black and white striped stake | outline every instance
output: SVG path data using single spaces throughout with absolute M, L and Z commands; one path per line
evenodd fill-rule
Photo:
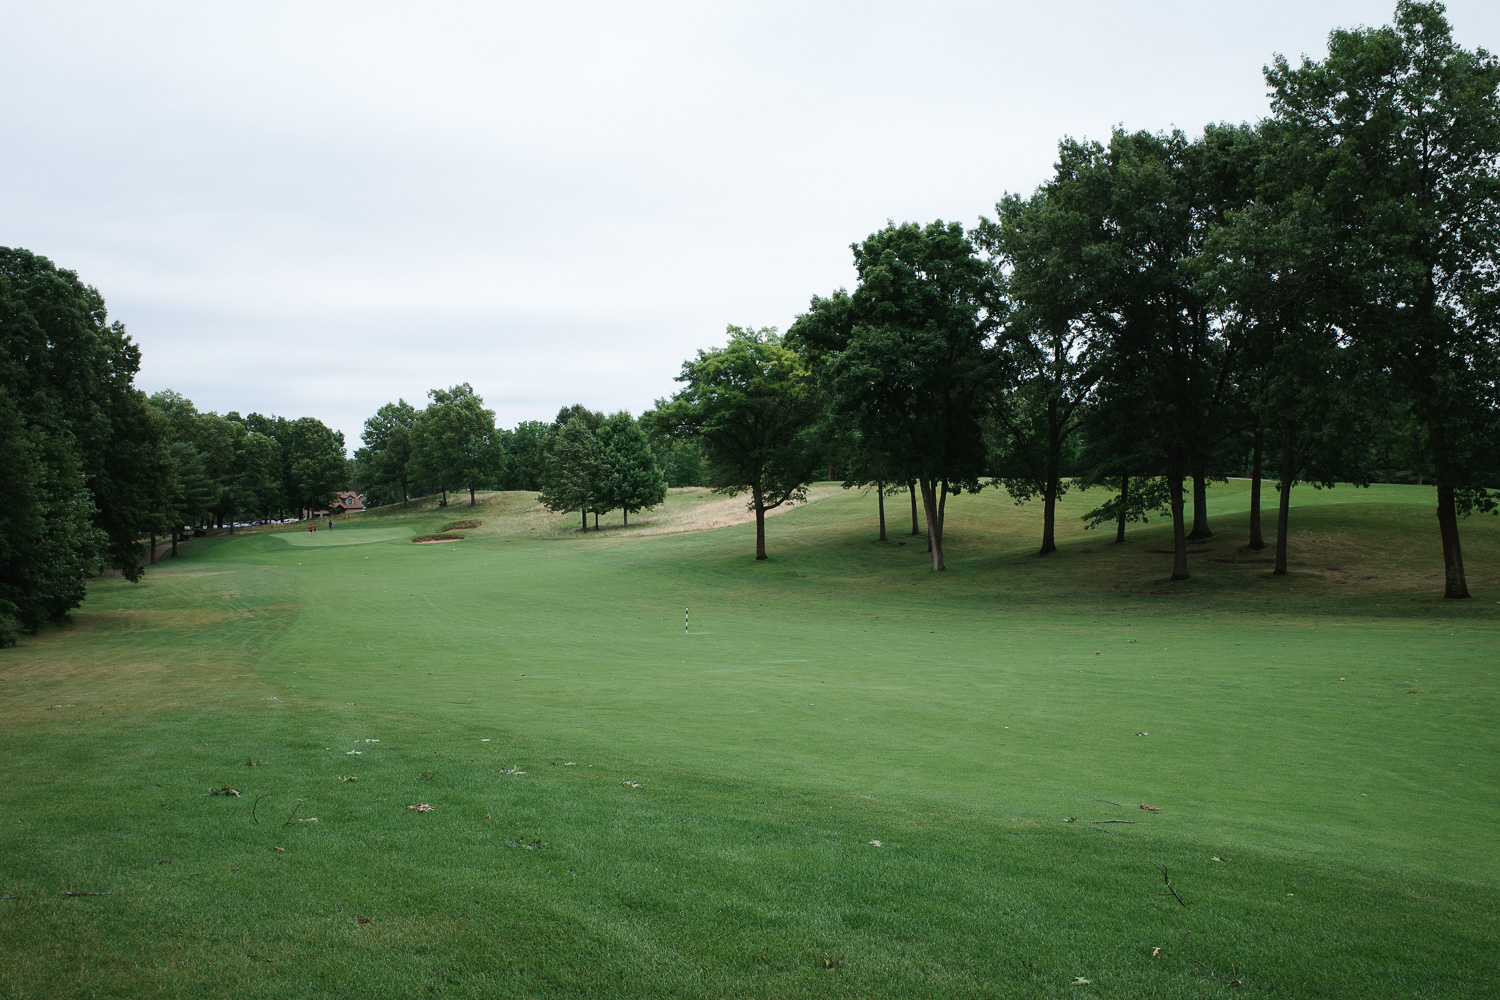
M 686 634 L 688 631 L 688 612 L 689 608 L 685 607 L 684 612 L 684 630 Z

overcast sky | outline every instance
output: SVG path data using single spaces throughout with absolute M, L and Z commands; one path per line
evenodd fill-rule
M 1277 52 L 1321 58 L 1331 28 L 1389 23 L 1394 2 L 1330 2 L 830 3 L 330 3 L 68 3 L 9 4 L 0 18 L 0 244 L 38 251 L 98 288 L 145 352 L 139 387 L 182 391 L 203 409 L 321 417 L 356 447 L 364 418 L 397 396 L 422 405 L 427 389 L 470 381 L 504 425 L 551 417 L 565 403 L 637 413 L 671 391 L 682 360 L 723 340 L 725 324 L 786 327 L 813 295 L 853 284 L 849 245 L 892 220 L 976 222 L 1007 191 L 1030 192 L 1049 175 L 1059 137 L 1107 138 L 1111 127 L 1199 130 L 1207 121 L 1255 121 L 1268 110 L 1261 67 Z M 1448 8 L 1460 44 L 1500 50 L 1500 2 L 1456 0 Z

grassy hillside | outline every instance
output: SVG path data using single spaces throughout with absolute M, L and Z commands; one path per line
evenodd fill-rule
M 887 500 L 891 542 L 875 543 L 874 498 L 826 486 L 767 526 L 771 560 L 756 564 L 741 501 L 677 490 L 663 510 L 586 537 L 524 493 L 369 512 L 314 535 L 288 528 L 194 541 L 139 585 L 99 580 L 75 620 L 0 656 L 0 996 L 453 996 L 1490 996 L 1496 979 L 1500 730 L 1494 647 L 1500 628 L 1500 524 L 1483 517 L 1462 524 L 1473 601 L 1445 603 L 1431 490 L 1415 487 L 1296 491 L 1291 576 L 1271 578 L 1269 555 L 1245 552 L 1247 489 L 1234 482 L 1211 491 L 1213 539 L 1191 548 L 1192 581 L 1170 585 L 1167 525 L 1133 526 L 1127 544 L 1078 526 L 1097 494 L 1063 498 L 1059 553 L 1037 560 L 1038 512 L 993 492 L 950 500 L 946 574 L 931 575 L 903 498 Z M 465 519 L 461 542 L 411 544 Z M 228 783 L 241 797 L 204 795 Z

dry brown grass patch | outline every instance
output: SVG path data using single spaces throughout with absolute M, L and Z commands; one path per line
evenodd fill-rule
M 237 710 L 275 707 L 279 702 L 270 696 L 274 690 L 254 671 L 257 653 L 250 643 L 228 654 L 216 637 L 224 628 L 246 628 L 292 618 L 299 608 L 291 603 L 252 609 L 203 607 L 139 610 L 77 611 L 66 621 L 29 637 L 0 662 L 0 725 L 45 724 L 105 715 L 144 714 L 196 704 L 209 708 L 233 706 Z M 79 656 L 80 645 L 96 649 L 104 639 L 112 651 L 106 656 Z
M 430 544 L 463 540 L 464 535 L 448 534 L 430 534 L 415 537 L 411 540 L 417 544 Z

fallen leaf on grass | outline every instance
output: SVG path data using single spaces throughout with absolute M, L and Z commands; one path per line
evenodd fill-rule
M 358 925 L 366 925 L 371 923 L 371 918 L 361 917 L 356 918 Z
M 216 789 L 212 789 L 208 792 L 204 793 L 205 796 L 211 796 L 218 795 L 222 796 L 241 797 L 241 792 L 227 783 Z
M 315 823 L 319 822 L 318 817 L 311 817 L 309 818 L 301 818 L 297 821 L 305 823 Z
M 362 751 L 356 750 L 351 750 L 346 752 L 346 755 L 362 755 Z
M 870 846 L 877 847 L 883 847 L 883 842 L 879 840 L 872 840 L 868 842 Z
M 620 783 L 625 787 L 636 788 L 641 787 L 639 782 L 628 780 L 624 780 Z
M 419 803 L 421 804 L 410 805 L 406 807 L 406 810 L 411 811 L 416 811 L 422 813 L 429 813 L 435 811 L 433 807 L 426 803 Z
M 272 850 L 281 853 L 285 853 L 285 848 L 279 847 L 274 847 L 273 845 Z
M 1161 947 L 1153 947 L 1151 957 L 1154 959 L 1160 956 L 1161 952 Z
M 341 776 L 339 779 L 340 782 L 355 782 L 359 781 L 358 776 L 354 776 Z
M 1079 976 L 1075 976 L 1072 981 L 1072 985 L 1082 985 L 1091 984 L 1092 980 Z
M 527 772 L 516 767 L 509 767 L 511 768 L 502 769 L 499 773 L 506 775 L 525 775 Z
M 1159 807 L 1155 807 L 1145 804 L 1140 804 L 1139 807 L 1140 809 L 1155 813 L 1160 811 Z
M 507 847 L 529 850 L 536 850 L 547 846 L 544 842 L 537 840 L 531 842 L 507 840 L 505 842 Z

